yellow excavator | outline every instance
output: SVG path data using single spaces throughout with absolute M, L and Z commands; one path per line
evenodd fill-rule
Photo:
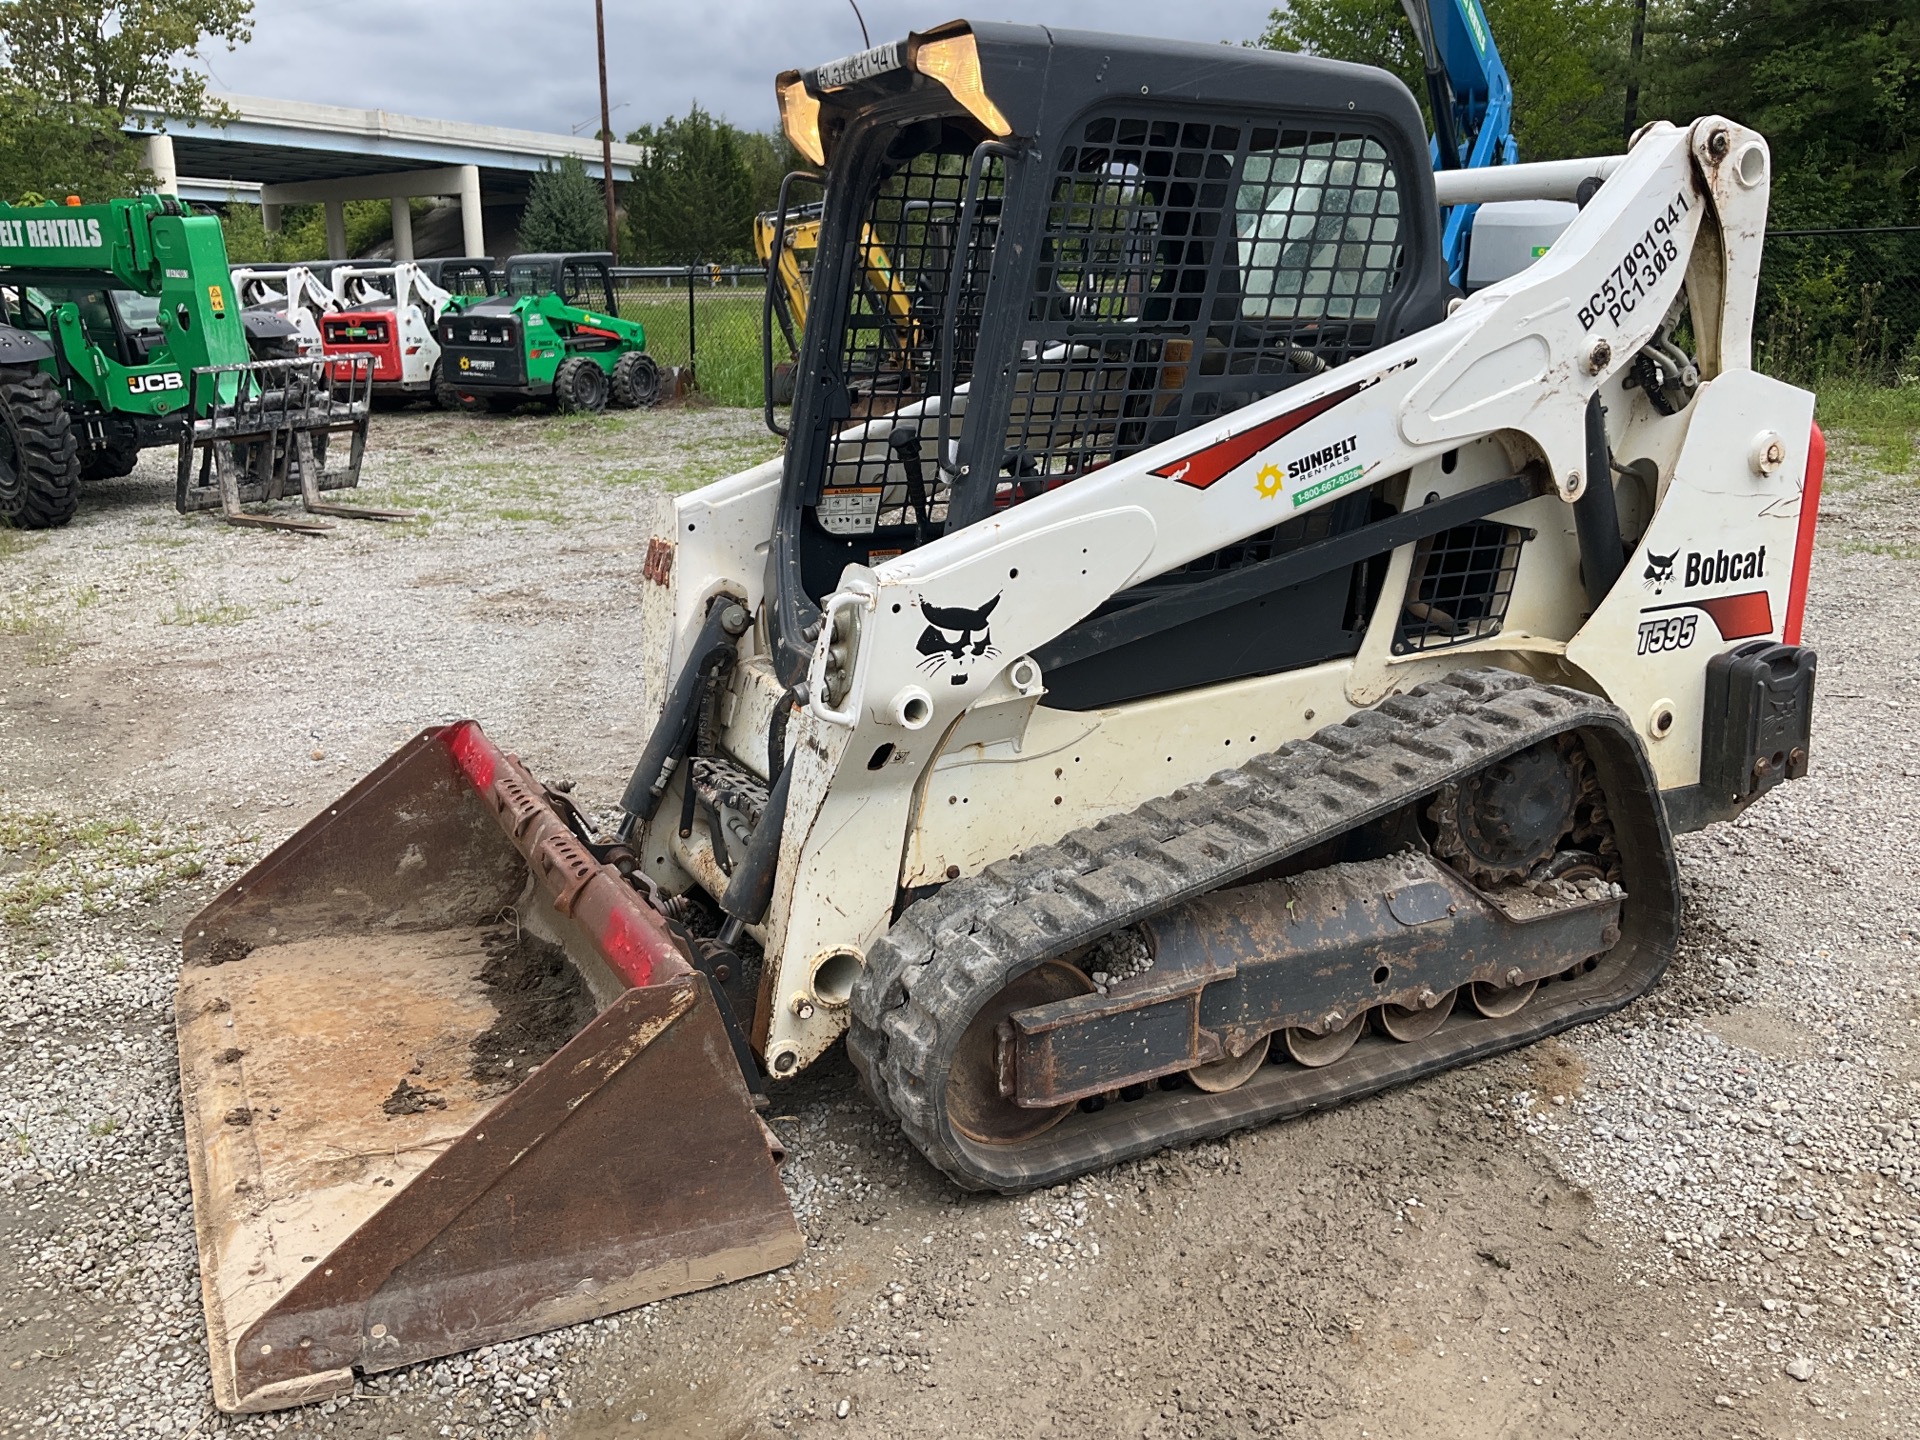
M 823 202 L 759 213 L 754 222 L 754 249 L 768 272 L 763 361 L 767 405 L 792 403 L 793 379 L 805 328 L 814 259 L 820 243 Z M 922 331 L 937 322 L 938 293 L 945 278 L 937 263 L 942 254 L 938 238 L 951 230 L 923 212 L 917 230 L 927 263 L 910 275 L 896 265 L 870 222 L 861 229 L 858 290 L 884 343 L 875 348 L 874 368 L 881 373 L 906 363 L 923 350 Z M 864 385 L 856 384 L 853 414 L 860 416 L 882 413 L 873 398 L 897 388 L 891 380 L 869 378 Z M 788 354 L 785 361 L 774 361 L 771 332 L 777 323 Z M 902 214 L 929 211 L 928 202 L 907 201 Z

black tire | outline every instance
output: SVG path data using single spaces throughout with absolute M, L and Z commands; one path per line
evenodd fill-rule
M 132 426 L 107 421 L 103 441 L 99 445 L 82 448 L 80 455 L 80 476 L 83 481 L 91 482 L 123 477 L 131 473 L 137 464 L 139 452 L 138 437 Z
M 0 369 L 0 526 L 25 529 L 53 528 L 66 524 L 77 510 L 80 472 L 78 449 L 63 395 L 52 377 L 38 370 Z
M 470 392 L 464 393 L 445 378 L 441 361 L 436 360 L 432 373 L 431 392 L 434 403 L 441 410 L 458 413 L 477 413 L 483 408 L 480 397 Z
M 555 403 L 561 413 L 600 413 L 606 408 L 609 397 L 609 384 L 607 374 L 594 360 L 583 356 L 575 356 L 563 362 L 556 371 L 553 392 Z
M 651 408 L 658 403 L 660 396 L 660 370 L 650 355 L 642 352 L 631 352 L 622 356 L 616 364 L 611 376 L 610 399 L 615 407 L 626 409 Z

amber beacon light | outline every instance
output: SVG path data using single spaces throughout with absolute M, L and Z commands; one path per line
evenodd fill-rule
M 913 50 L 912 65 L 922 74 L 944 86 L 965 109 L 998 137 L 1011 134 L 1012 126 L 986 93 L 975 36 L 969 32 L 921 40 Z

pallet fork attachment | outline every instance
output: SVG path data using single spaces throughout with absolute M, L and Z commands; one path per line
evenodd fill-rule
M 181 436 L 175 502 L 180 513 L 219 507 L 227 523 L 319 535 L 335 528 L 323 521 L 263 514 L 243 508 L 248 503 L 272 503 L 298 493 L 308 515 L 375 520 L 414 519 L 415 511 L 342 505 L 323 501 L 322 492 L 357 487 L 370 424 L 372 376 L 371 356 L 286 358 L 198 368 L 191 373 L 191 422 Z M 328 470 L 324 440 L 345 436 L 348 454 L 345 464 Z
M 804 1248 L 777 1173 L 778 1145 L 755 1111 L 709 980 L 688 963 L 687 938 L 577 838 L 538 783 L 469 721 L 425 730 L 210 904 L 187 927 L 176 1007 L 183 1099 L 216 1402 L 225 1411 L 267 1411 L 351 1392 L 357 1372 L 385 1370 L 587 1319 L 785 1266 Z M 550 1053 L 515 1048 L 566 1010 L 567 986 L 586 1023 Z

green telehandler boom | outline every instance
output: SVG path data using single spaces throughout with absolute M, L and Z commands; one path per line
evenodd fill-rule
M 231 522 L 315 533 L 331 527 L 310 517 L 282 518 L 246 511 L 244 504 L 299 494 L 310 513 L 398 519 L 398 513 L 322 504 L 321 492 L 356 485 L 368 430 L 369 368 L 301 357 L 293 328 L 271 312 L 245 310 L 233 281 L 218 219 L 190 214 L 172 196 L 150 195 L 93 205 L 0 206 L 0 525 L 22 528 L 58 527 L 74 516 L 82 482 L 128 474 L 142 449 L 173 444 L 180 450 L 175 502 L 182 512 L 218 507 Z M 326 469 L 328 438 L 345 436 L 346 464 Z

